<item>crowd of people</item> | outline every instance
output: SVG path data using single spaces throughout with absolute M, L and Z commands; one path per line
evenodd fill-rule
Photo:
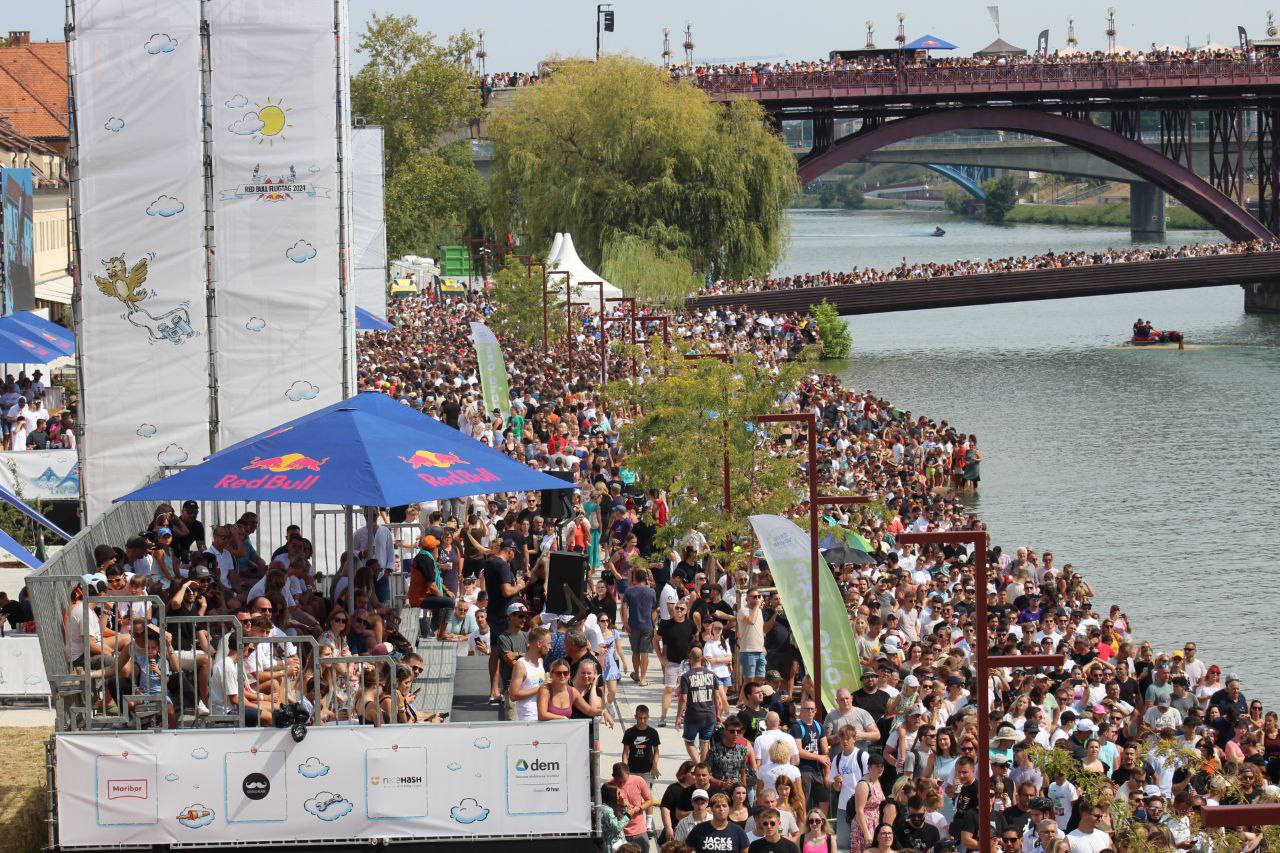
M 35 370 L 29 378 L 23 370 L 16 378 L 11 374 L 6 376 L 0 396 L 0 410 L 3 414 L 3 445 L 6 450 L 19 451 L 75 448 L 74 417 L 70 407 L 51 414 L 45 404 L 45 387 L 42 370 Z
M 708 283 L 700 295 L 756 292 L 839 285 L 856 285 L 1010 272 L 1120 264 L 1159 260 L 1207 257 L 1274 251 L 1279 247 L 1276 241 L 1254 240 L 1229 243 L 1184 244 L 1178 247 L 1113 248 L 1097 251 L 1046 252 L 1042 254 L 980 259 L 963 259 L 946 263 L 928 262 L 909 262 L 905 257 L 902 264 L 888 269 L 858 269 L 741 280 L 719 280 Z
M 829 521 L 861 536 L 867 551 L 832 567 L 854 632 L 861 673 L 820 717 L 818 703 L 767 563 L 758 557 L 727 571 L 700 530 L 680 528 L 682 496 L 638 480 L 618 448 L 627 414 L 610 408 L 587 367 L 570 376 L 565 342 L 549 351 L 504 341 L 511 393 L 510 416 L 485 411 L 467 324 L 494 310 L 483 298 L 422 295 L 391 304 L 392 331 L 360 334 L 359 387 L 385 393 L 540 470 L 560 471 L 579 485 L 566 506 L 548 509 L 538 494 L 489 496 L 367 512 L 342 567 L 317 567 L 302 532 L 288 529 L 268 560 L 253 549 L 257 519 L 250 513 L 205 535 L 196 503 L 159 507 L 152 524 L 118 549 L 104 544 L 65 617 L 70 664 L 129 685 L 103 694 L 104 702 L 151 694 L 201 713 L 245 712 L 246 721 L 265 723 L 294 701 L 323 721 L 417 722 L 411 710 L 418 655 L 390 598 L 390 573 L 408 571 L 408 606 L 422 609 L 421 631 L 490 658 L 490 703 L 502 718 L 530 721 L 594 717 L 625 728 L 622 757 L 601 789 L 607 849 L 685 851 L 978 850 L 977 753 L 987 748 L 992 763 L 992 835 L 1001 850 L 1046 853 L 1135 849 L 1218 849 L 1195 817 L 1204 804 L 1280 800 L 1280 730 L 1275 713 L 1246 698 L 1240 679 L 1200 660 L 1194 642 L 1172 651 L 1153 649 L 1120 607 L 1103 608 L 1077 568 L 1035 547 L 991 548 L 992 583 L 975 589 L 972 554 L 964 548 L 901 545 L 902 531 L 983 530 L 960 493 L 981 481 L 978 438 L 817 373 L 806 376 L 778 405 L 817 415 L 820 486 L 878 495 L 887 511 L 830 515 Z M 807 317 L 720 307 L 672 315 L 670 334 L 713 351 L 753 354 L 766 367 L 778 366 L 817 339 Z M 80 601 L 85 589 L 157 593 L 170 614 L 234 614 L 245 636 L 177 627 L 162 642 L 154 612 L 135 604 L 104 608 L 85 625 Z M 976 683 L 974 614 L 985 596 L 993 652 L 1062 655 L 1061 667 L 995 670 L 988 685 Z M 587 600 L 565 605 L 547 587 L 549 553 L 560 549 L 582 553 L 590 573 Z M 645 686 L 660 678 L 662 697 L 622 720 L 617 695 L 627 681 Z M 769 453 L 798 456 L 806 444 L 795 430 L 760 435 Z M 978 742 L 978 690 L 989 691 L 993 740 Z M 344 665 L 323 659 L 358 653 L 390 655 L 395 666 Z M 585 353 L 599 321 L 585 314 L 572 339 Z M 660 779 L 660 759 L 673 753 L 686 758 L 671 780 Z M 1257 849 L 1257 829 L 1238 834 L 1239 849 Z M 397 542 L 387 521 L 406 521 Z

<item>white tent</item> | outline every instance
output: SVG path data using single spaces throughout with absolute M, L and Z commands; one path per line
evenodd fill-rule
M 574 246 L 571 233 L 558 233 L 553 242 L 553 251 L 548 260 L 549 292 L 563 297 L 565 275 L 552 275 L 557 271 L 568 274 L 573 300 L 589 303 L 592 310 L 599 311 L 600 287 L 594 284 L 580 286 L 585 282 L 604 281 L 601 276 L 589 269 L 579 257 Z M 618 298 L 624 295 L 620 289 L 607 282 L 604 282 L 604 299 Z M 605 308 L 606 312 L 610 311 L 611 306 L 606 304 Z

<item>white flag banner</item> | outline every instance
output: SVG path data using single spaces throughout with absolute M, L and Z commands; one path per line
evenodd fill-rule
M 76 501 L 80 496 L 80 470 L 77 452 L 73 450 L 58 450 L 11 452 L 0 453 L 0 486 L 28 502 L 35 500 L 49 501 L 53 500 Z
M 387 311 L 387 260 L 384 188 L 384 145 L 383 128 L 372 126 L 352 129 L 350 162 L 352 209 L 352 246 L 355 304 L 385 319 Z
M 177 465 L 209 452 L 209 388 L 204 231 L 204 184 L 202 171 L 200 3 L 165 0 L 76 0 L 70 10 L 74 23 L 70 45 L 78 153 L 76 201 L 80 262 L 75 275 L 81 301 L 81 324 L 77 329 L 83 379 L 80 392 L 87 523 L 96 519 L 116 497 L 140 485 L 159 465 Z
M 529 723 L 311 727 L 304 741 L 295 744 L 287 730 L 273 728 L 188 730 L 160 733 L 60 734 L 55 738 L 58 773 L 59 841 L 62 848 L 168 844 L 240 846 L 247 842 L 397 839 L 453 839 L 468 835 L 517 839 L 550 835 L 587 836 L 592 832 L 591 731 L 585 719 Z
M 210 44 L 210 114 L 215 188 L 214 215 L 214 283 L 217 295 L 217 362 L 221 445 L 230 444 L 342 398 L 343 311 L 340 296 L 341 241 L 339 211 L 343 203 L 338 158 L 338 125 L 347 121 L 338 78 L 339 55 L 334 0 L 297 0 L 289 4 L 211 0 L 206 5 Z

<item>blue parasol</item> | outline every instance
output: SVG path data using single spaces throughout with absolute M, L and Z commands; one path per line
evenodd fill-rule
M 359 331 L 384 331 L 394 329 L 393 325 L 386 320 L 361 307 L 355 306 L 356 329 Z
M 569 487 L 565 482 L 535 470 L 430 417 L 413 410 L 381 393 L 366 392 L 309 414 L 214 454 L 201 464 L 116 499 L 134 501 L 183 499 L 288 502 L 342 505 L 389 506 L 499 492 L 561 490 Z
M 64 355 L 72 356 L 75 352 L 75 336 L 73 332 L 30 311 L 20 311 L 0 319 L 0 328 L 18 335 L 29 337 L 40 342 Z

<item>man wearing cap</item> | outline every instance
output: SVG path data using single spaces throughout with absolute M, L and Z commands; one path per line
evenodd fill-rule
M 176 555 L 180 557 L 194 548 L 198 551 L 204 552 L 206 545 L 206 537 L 205 528 L 202 521 L 198 520 L 199 504 L 193 500 L 186 500 L 182 505 L 181 514 L 173 523 L 174 538 L 173 549 Z
M 1153 697 L 1150 705 L 1142 717 L 1144 725 L 1156 732 L 1166 729 L 1176 729 L 1180 727 L 1182 722 L 1182 714 L 1175 708 L 1171 707 L 1173 688 L 1171 684 L 1153 693 L 1154 683 L 1148 690 L 1148 695 Z M 1186 679 L 1180 679 L 1184 685 Z
M 498 641 L 491 645 L 490 664 L 491 693 L 489 704 L 500 704 L 502 700 L 493 692 L 500 688 L 502 697 L 506 695 L 506 685 L 510 678 L 511 666 L 524 653 L 522 649 L 512 657 L 507 635 L 527 630 L 528 625 L 525 617 L 519 618 L 512 631 L 507 631 L 511 613 L 528 613 L 523 604 L 516 608 L 512 608 L 514 598 L 528 586 L 528 578 L 516 580 L 509 561 L 514 556 L 514 544 L 504 537 L 497 551 L 485 558 L 481 568 L 487 599 L 486 608 L 491 632 L 498 632 Z M 500 686 L 498 677 L 500 666 L 503 674 Z M 504 642 L 508 642 L 508 648 L 503 648 Z
M 1012 764 L 1013 756 L 1013 746 L 1022 739 L 1013 725 L 1007 722 L 999 724 L 988 755 L 993 759 L 997 756 L 1004 757 L 1006 767 Z
M 886 772 L 891 768 L 895 774 L 909 773 L 915 768 L 909 767 L 909 758 L 919 736 L 920 727 L 927 716 L 927 709 L 922 705 L 916 705 L 908 711 L 902 723 L 890 733 L 885 743 L 883 754 L 887 767 Z M 892 782 L 885 783 L 892 788 Z
M 711 820 L 695 826 L 686 838 L 685 843 L 694 851 L 701 853 L 743 853 L 748 849 L 750 842 L 746 833 L 741 827 L 729 821 L 730 804 L 728 796 L 723 793 L 716 793 L 710 798 Z
M 693 810 L 680 821 L 674 829 L 673 835 L 675 840 L 679 842 L 685 842 L 690 832 L 698 825 L 710 821 L 712 817 L 709 806 L 710 797 L 707 790 L 699 788 L 692 791 L 691 799 Z
M 127 540 L 125 548 L 125 560 L 123 568 L 126 573 L 148 577 L 156 573 L 155 563 L 149 552 L 153 546 L 145 537 L 135 536 Z

